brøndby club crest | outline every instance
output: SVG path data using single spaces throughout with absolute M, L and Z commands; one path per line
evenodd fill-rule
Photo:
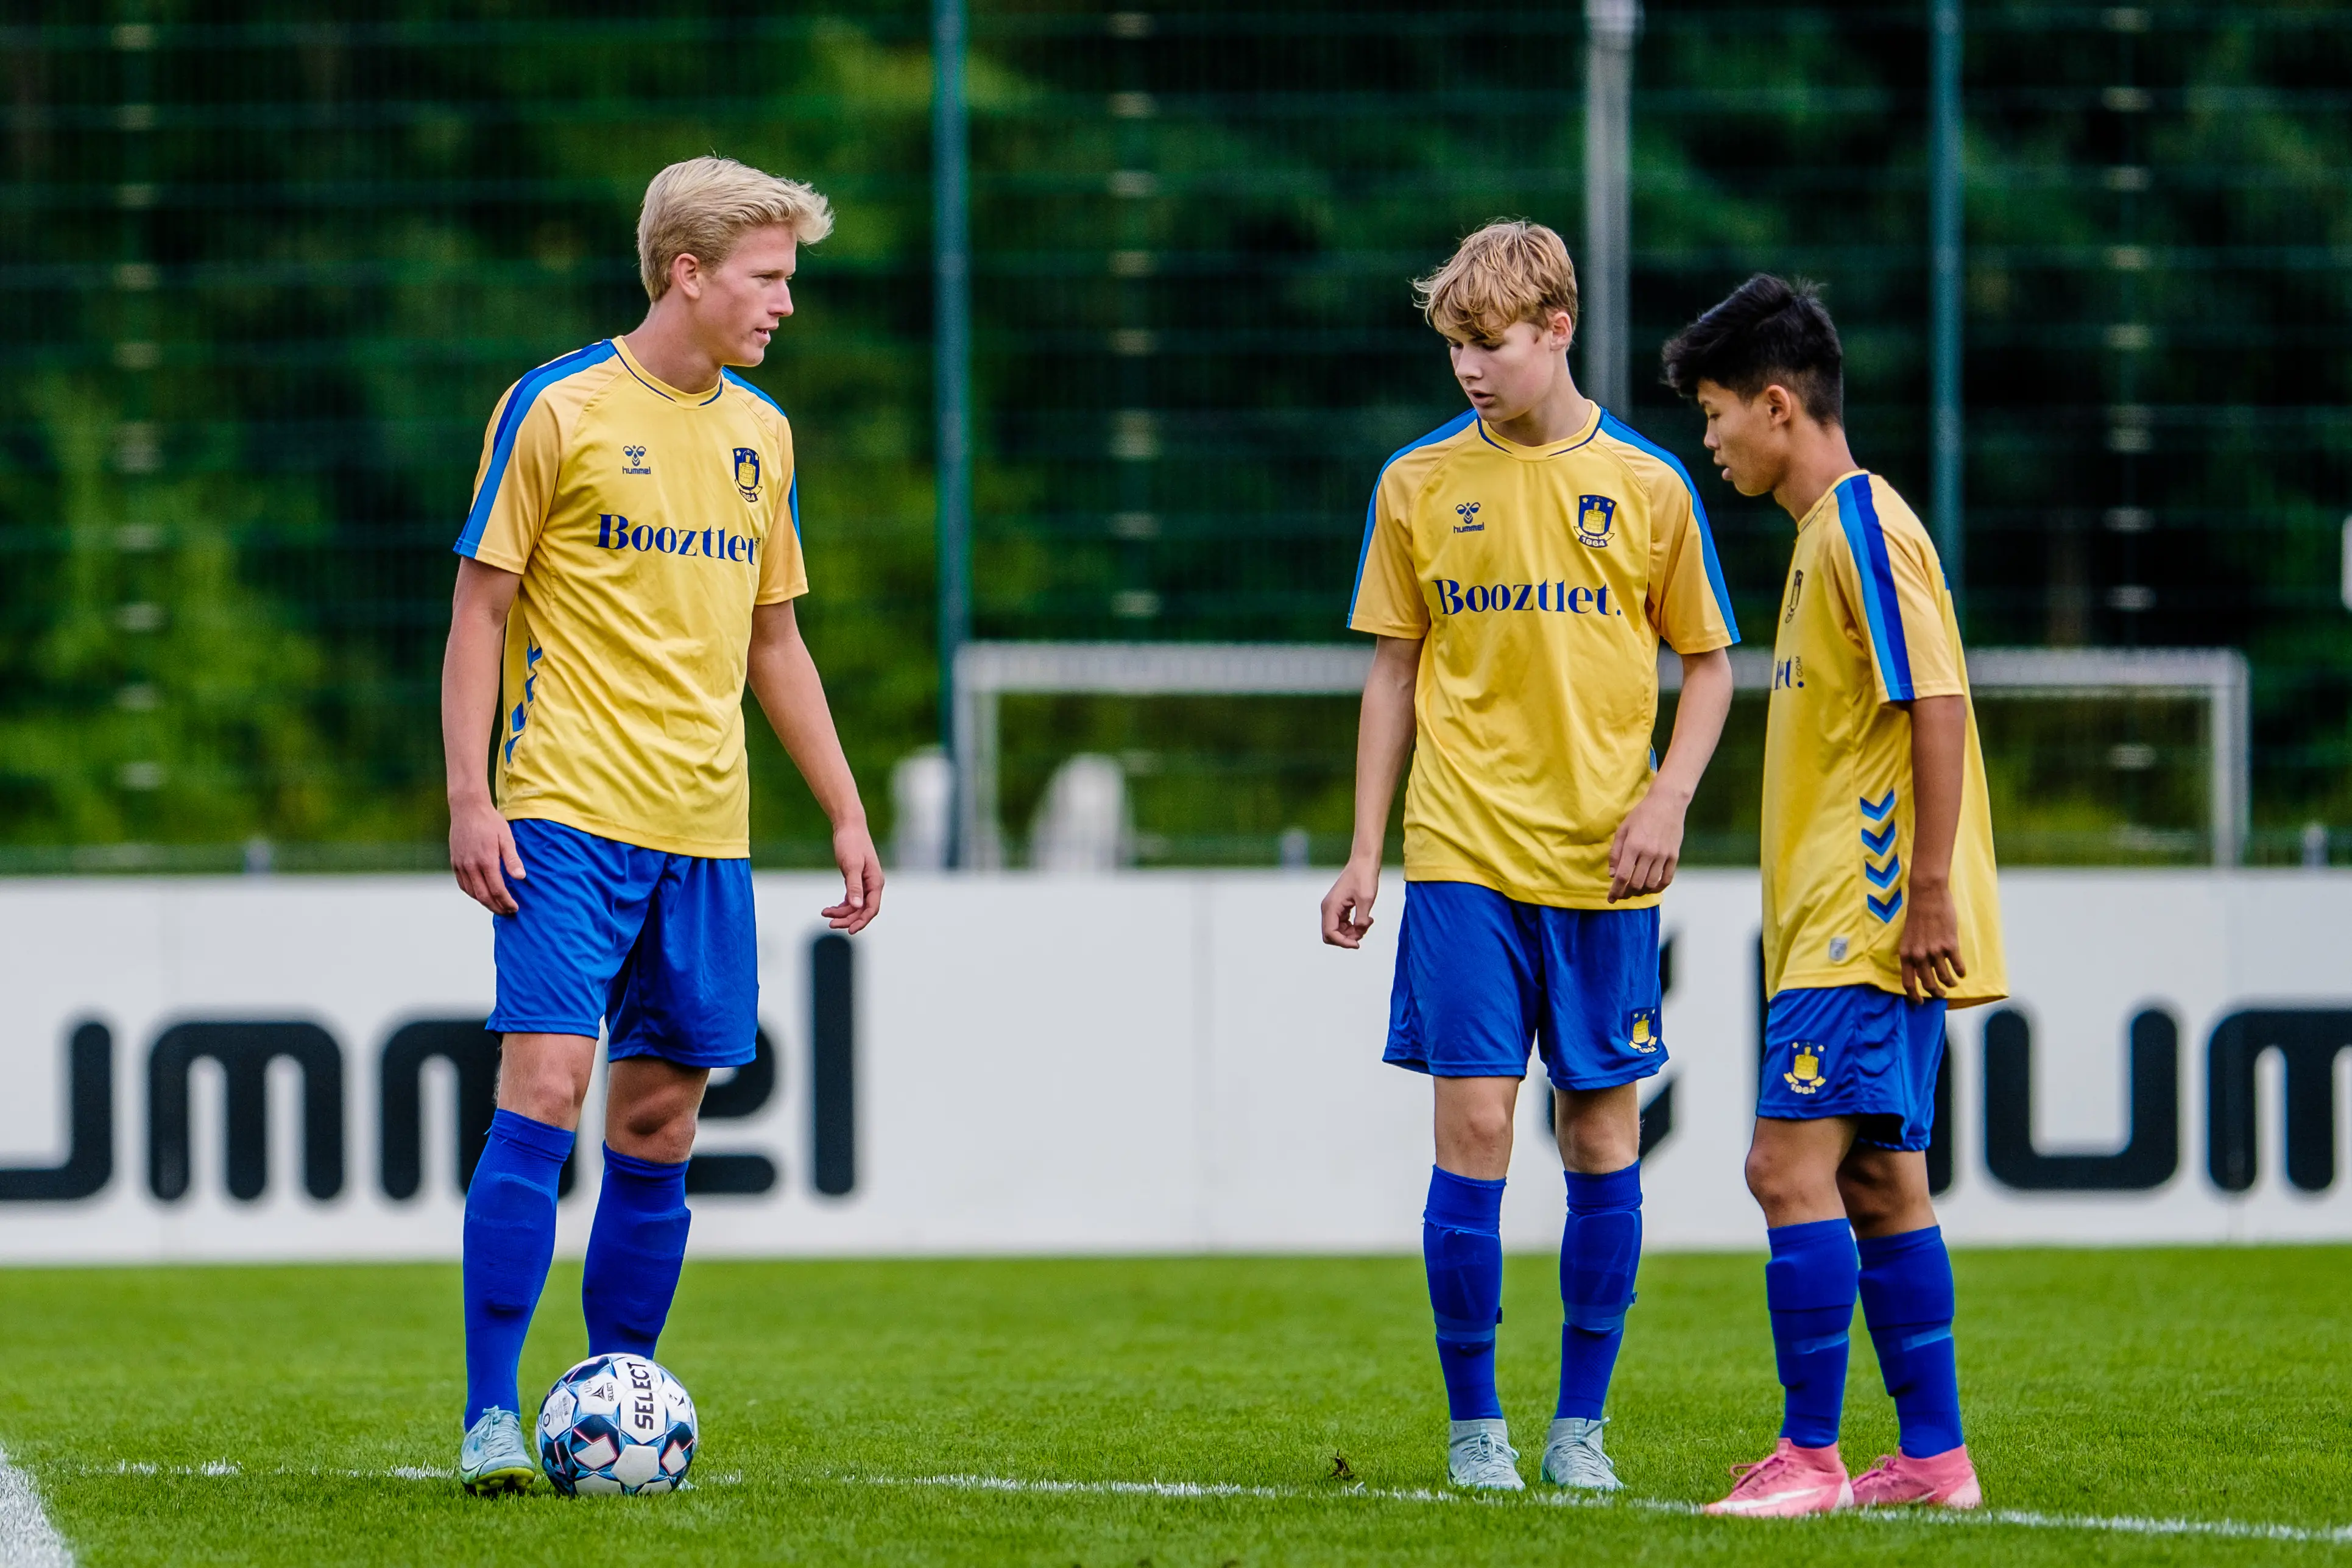
M 1808 1095 L 1817 1092 L 1824 1081 L 1821 1074 L 1818 1056 L 1810 1045 L 1801 1044 L 1796 1048 L 1791 1070 L 1782 1075 L 1784 1081 L 1793 1092 Z
M 760 500 L 761 465 L 759 453 L 753 448 L 738 447 L 732 453 L 734 480 L 743 499 L 748 502 L 756 502 Z
M 1633 1009 L 1630 1016 L 1628 1043 L 1631 1048 L 1643 1054 L 1655 1054 L 1660 1047 L 1657 1023 L 1657 1010 L 1649 1007 Z
M 1590 547 L 1605 547 L 1610 542 L 1617 502 L 1612 499 L 1600 495 L 1586 494 L 1580 496 L 1576 526 L 1579 539 Z

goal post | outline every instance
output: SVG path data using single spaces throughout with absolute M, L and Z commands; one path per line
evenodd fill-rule
M 1005 864 L 998 811 L 999 700 L 1007 694 L 1128 696 L 1318 696 L 1360 692 L 1370 664 L 1370 644 L 971 642 L 957 649 L 951 678 L 957 837 L 963 868 L 993 869 Z M 2202 701 L 2206 711 L 2208 837 L 2214 865 L 2235 866 L 2242 856 L 2249 824 L 2250 674 L 2244 655 L 2231 648 L 1979 648 L 1968 656 L 1971 687 L 1978 692 L 2026 699 L 2168 695 Z M 1732 650 L 1736 690 L 1769 691 L 1772 673 L 1769 652 Z M 1680 661 L 1661 649 L 1661 691 L 1679 690 Z

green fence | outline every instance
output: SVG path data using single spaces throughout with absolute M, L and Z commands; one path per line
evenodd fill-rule
M 805 620 L 880 826 L 892 764 L 939 731 L 932 607 L 929 15 L 902 3 L 740 16 L 732 5 L 352 5 L 330 26 L 295 8 L 34 5 L 0 34 L 11 67 L 0 293 L 15 322 L 0 415 L 0 868 L 431 866 L 443 826 L 435 689 L 455 536 L 491 401 L 522 369 L 635 322 L 643 308 L 629 247 L 637 194 L 664 162 L 714 149 L 814 180 L 836 203 L 839 228 L 804 258 L 795 318 L 756 377 L 794 416 L 813 583 Z M 1406 283 L 1484 218 L 1526 214 L 1581 240 L 1582 20 L 1572 7 L 1479 10 L 1355 3 L 1118 10 L 977 4 L 970 19 L 976 427 L 973 633 L 988 638 L 1337 640 L 1369 486 L 1381 457 L 1457 406 L 1440 344 L 1414 317 Z M 1967 605 L 1977 644 L 2235 645 L 2255 666 L 2255 856 L 2294 858 L 2307 823 L 2352 823 L 2352 629 L 2340 597 L 2343 516 L 2351 510 L 2352 13 L 2261 4 L 2141 7 L 1969 6 L 1966 59 Z M 1855 449 L 1924 504 L 1927 490 L 1927 9 L 1915 5 L 1653 7 L 1635 68 L 1634 341 L 1651 344 L 1758 267 L 1821 279 L 1847 338 Z M 1347 703 L 1037 700 L 1005 709 L 1004 818 L 1016 846 L 1050 767 L 1078 749 L 1124 760 L 1149 859 L 1268 862 L 1289 826 L 1326 854 L 1347 829 Z M 2175 710 L 2119 702 L 1987 721 L 2009 858 L 2195 858 L 2202 737 Z M 1761 634 L 1785 564 L 1786 520 L 1724 491 L 1699 459 L 1696 423 L 1642 368 L 1629 417 L 1700 474 L 1743 621 Z M 771 863 L 821 858 L 821 820 L 756 722 L 754 836 Z M 1693 817 L 1703 853 L 1746 854 L 1755 818 L 1750 714 Z

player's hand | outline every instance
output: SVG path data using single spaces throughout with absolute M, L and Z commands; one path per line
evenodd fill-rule
M 1326 944 L 1356 950 L 1374 923 L 1370 910 L 1379 892 L 1380 868 L 1378 861 L 1351 858 L 1321 902 L 1321 937 Z
M 1906 911 L 1898 950 L 1904 986 L 1911 1001 L 1917 1005 L 1930 996 L 1942 998 L 1968 974 L 1959 952 L 1957 910 L 1948 884 L 1921 885 L 1916 882 L 1906 889 Z
M 509 823 L 488 800 L 452 808 L 449 841 L 450 862 L 458 884 L 467 894 L 496 915 L 512 915 L 519 908 L 504 881 L 506 876 L 521 881 L 526 876 Z
M 1609 902 L 1663 891 L 1675 878 L 1683 840 L 1686 802 L 1654 786 L 1624 818 L 1613 837 L 1609 862 L 1610 878 Z
M 859 820 L 837 826 L 833 836 L 834 852 L 845 880 L 844 901 L 820 911 L 835 930 L 853 934 L 865 929 L 877 914 L 885 877 L 866 822 Z

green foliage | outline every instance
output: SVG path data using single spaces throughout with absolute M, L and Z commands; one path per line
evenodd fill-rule
M 811 178 L 835 201 L 839 226 L 804 258 L 797 313 L 756 377 L 794 416 L 814 592 L 803 616 L 879 827 L 891 764 L 939 731 L 932 605 L 929 12 L 912 2 L 757 14 L 723 0 L 617 7 L 579 0 L 367 0 L 320 26 L 310 7 L 34 4 L 5 35 L 15 73 L 0 281 L 19 322 L 0 400 L 0 866 L 41 846 L 290 844 L 395 858 L 432 853 L 442 822 L 436 677 L 455 534 L 491 403 L 522 370 L 639 319 L 631 233 L 642 183 L 667 161 L 715 149 Z M 1105 13 L 1054 1 L 973 8 L 971 68 L 977 426 L 975 628 L 984 637 L 1335 639 L 1370 483 L 1383 455 L 1450 415 L 1459 399 L 1405 287 L 1477 221 L 1525 213 L 1581 238 L 1580 18 L 1570 9 L 1472 12 L 1387 0 Z M 2258 843 L 2281 845 L 2305 818 L 2352 818 L 2352 626 L 2335 600 L 2338 524 L 2352 488 L 2342 249 L 2352 229 L 2340 89 L 2351 35 L 2333 13 L 2281 1 L 2225 8 L 1968 8 L 1968 616 L 1974 643 L 2242 646 L 2256 668 Z M 1653 342 L 1762 267 L 1821 279 L 1844 331 L 1856 449 L 1922 505 L 1927 495 L 1924 11 L 1752 4 L 1652 11 L 1640 51 L 1635 132 L 1634 337 Z M 1281 826 L 1344 833 L 1345 727 L 1225 702 L 1128 714 L 1097 701 L 1007 734 L 1007 828 L 1068 750 L 1156 757 L 1135 787 L 1146 837 L 1176 859 L 1267 858 Z M 2177 853 L 2178 780 L 2098 761 L 2180 745 L 2162 721 L 2055 764 L 2063 732 L 1996 757 L 2005 843 L 2032 859 Z M 1682 455 L 1708 499 L 1742 622 L 1764 631 L 1788 556 L 1786 519 L 1713 480 L 1690 417 L 1637 365 L 1631 421 Z M 824 824 L 756 719 L 754 837 L 769 860 L 821 857 Z M 1700 799 L 1704 830 L 1735 854 L 1755 784 L 1732 757 Z

